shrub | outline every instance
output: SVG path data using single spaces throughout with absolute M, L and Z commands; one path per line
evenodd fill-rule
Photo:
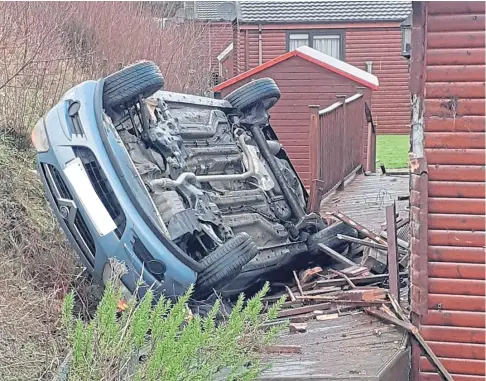
M 155 303 L 153 293 L 149 290 L 138 304 L 131 301 L 123 312 L 117 314 L 118 302 L 122 298 L 120 290 L 115 287 L 116 282 L 109 282 L 94 319 L 86 324 L 72 316 L 74 297 L 72 293 L 65 300 L 63 312 L 63 324 L 67 330 L 71 353 L 67 375 L 67 381 L 114 380 L 174 381 L 183 380 L 196 380 L 205 381 L 219 378 L 229 380 L 255 380 L 265 367 L 257 351 L 274 340 L 278 329 L 274 328 L 263 332 L 261 324 L 271 319 L 275 319 L 283 301 L 283 298 L 264 314 L 262 299 L 269 289 L 268 283 L 256 295 L 245 302 L 243 294 L 239 297 L 229 316 L 217 322 L 221 305 L 218 300 L 206 317 L 192 315 L 187 306 L 193 290 L 189 290 L 173 304 L 170 300 L 162 297 Z

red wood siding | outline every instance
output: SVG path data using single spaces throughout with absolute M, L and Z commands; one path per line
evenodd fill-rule
M 223 97 L 251 80 L 267 77 L 274 78 L 281 91 L 282 95 L 280 100 L 271 110 L 271 124 L 288 154 L 306 187 L 310 186 L 309 122 L 310 116 L 308 105 L 318 105 L 324 108 L 338 101 L 336 94 L 350 96 L 357 93 L 359 85 L 353 81 L 323 68 L 299 57 L 293 57 L 260 72 L 253 76 L 240 81 L 223 89 L 222 93 Z M 362 88 L 365 98 L 369 102 L 371 95 L 371 90 Z M 366 147 L 362 147 L 365 153 Z
M 209 45 L 211 61 L 211 72 L 219 73 L 219 63 L 217 58 L 219 54 L 225 50 L 228 45 L 232 42 L 233 38 L 233 31 L 231 22 L 211 22 L 209 26 Z
M 401 54 L 401 30 L 398 28 L 374 29 L 365 30 L 359 29 L 347 29 L 346 34 L 346 62 L 347 62 L 366 71 L 366 61 L 372 61 L 372 73 L 377 76 L 380 82 L 380 89 L 373 93 L 373 113 L 374 121 L 377 127 L 378 134 L 410 134 L 410 118 L 411 112 L 410 103 L 408 62 Z
M 485 379 L 485 319 L 485 282 L 486 276 L 485 253 L 485 104 L 485 2 L 431 2 L 422 4 L 414 4 L 414 26 L 412 48 L 412 78 L 418 79 L 412 85 L 412 94 L 418 94 L 415 116 L 423 115 L 424 133 L 423 145 L 427 171 L 425 175 L 427 194 L 420 194 L 421 182 L 418 175 L 412 175 L 412 194 L 419 194 L 421 199 L 411 208 L 412 237 L 422 226 L 427 226 L 426 249 L 422 252 L 412 238 L 412 310 L 419 314 L 421 302 L 426 311 L 416 321 L 420 326 L 421 332 L 455 380 L 479 381 Z M 433 381 L 442 379 L 416 346 L 413 350 L 413 381 Z M 423 270 L 420 264 L 427 257 L 426 283 L 416 282 Z M 425 64 L 419 65 L 420 57 L 413 58 L 415 46 L 423 56 Z M 421 294 L 427 297 L 423 300 L 413 297 Z
M 379 134 L 408 134 L 410 130 L 410 95 L 408 83 L 409 77 L 407 60 L 401 56 L 401 31 L 398 23 L 377 23 L 371 24 L 317 25 L 312 24 L 300 25 L 263 25 L 261 33 L 262 55 L 262 64 L 286 52 L 286 40 L 287 30 L 301 30 L 310 29 L 314 30 L 334 28 L 345 30 L 345 61 L 366 71 L 366 61 L 373 61 L 373 73 L 379 78 L 381 88 L 373 93 L 373 116 Z M 234 56 L 234 75 L 240 74 L 259 65 L 259 30 L 257 25 L 240 25 L 240 31 L 234 30 L 234 36 L 237 52 Z

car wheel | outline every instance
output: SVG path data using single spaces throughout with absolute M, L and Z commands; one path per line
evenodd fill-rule
M 343 240 L 339 240 L 336 236 L 339 234 L 345 235 L 353 237 L 357 237 L 358 235 L 356 230 L 350 226 L 340 222 L 334 224 L 329 226 L 322 230 L 310 236 L 307 242 L 308 248 L 311 253 L 315 253 L 318 252 L 318 248 L 317 244 L 321 243 L 332 248 L 337 251 L 339 251 L 345 247 L 349 243 Z
M 265 109 L 266 110 L 270 109 L 279 99 L 281 95 L 279 88 L 273 79 L 269 78 L 263 78 L 248 83 L 237 89 L 225 97 L 225 100 L 228 100 L 232 106 L 242 111 L 249 108 L 259 102 L 263 102 Z
M 155 63 L 148 61 L 142 61 L 127 67 L 104 78 L 103 99 L 103 105 L 105 109 L 113 108 L 123 105 L 130 107 L 138 101 L 139 94 L 146 98 L 152 95 L 157 91 L 163 88 L 164 84 L 164 78 L 159 68 Z
M 258 252 L 257 246 L 247 233 L 240 233 L 208 255 L 199 262 L 205 267 L 198 275 L 195 292 L 198 297 L 203 297 L 210 293 L 213 289 L 217 289 L 224 286 L 228 282 L 234 279 L 241 271 L 242 267 L 254 258 Z

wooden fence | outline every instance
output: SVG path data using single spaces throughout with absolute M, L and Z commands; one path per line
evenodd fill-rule
M 310 171 L 311 175 L 311 182 L 309 211 L 318 212 L 321 199 L 326 193 L 343 186 L 345 181 L 348 176 L 360 170 L 375 171 L 375 135 L 373 123 L 369 112 L 365 113 L 365 101 L 362 94 L 356 94 L 319 111 L 319 106 L 310 106 L 310 119 L 309 146 L 311 165 Z M 368 147 L 368 139 L 371 143 Z

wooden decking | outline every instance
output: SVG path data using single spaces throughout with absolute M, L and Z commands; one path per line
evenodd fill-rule
M 408 200 L 399 201 L 398 197 L 409 195 L 409 175 L 385 175 L 375 174 L 367 176 L 361 174 L 356 176 L 345 185 L 344 190 L 336 191 L 325 198 L 321 203 L 321 214 L 325 215 L 328 212 L 339 211 L 368 228 L 373 230 L 378 234 L 382 229 L 386 221 L 385 214 L 385 207 L 396 201 L 396 208 L 401 217 L 408 217 Z
M 278 345 L 300 345 L 303 353 L 297 354 L 275 355 L 267 359 L 272 366 L 260 379 L 268 381 L 284 381 L 311 380 L 334 381 L 382 381 L 386 380 L 401 381 L 408 380 L 410 354 L 405 341 L 406 335 L 395 327 L 384 323 L 362 312 L 355 311 L 353 314 L 326 321 L 309 321 L 307 333 L 287 334 L 280 335 Z M 408 217 L 408 200 L 399 201 L 398 197 L 409 196 L 409 175 L 390 176 L 376 174 L 371 176 L 357 175 L 344 185 L 344 190 L 338 190 L 324 199 L 321 204 L 321 213 L 339 211 L 366 227 L 379 233 L 385 225 L 385 207 L 395 201 L 397 210 L 401 217 Z
M 386 324 L 361 312 L 326 321 L 309 321 L 307 333 L 287 334 L 280 337 L 278 345 L 300 345 L 303 353 L 297 354 L 275 355 L 266 360 L 271 364 L 271 368 L 264 373 L 261 380 L 270 381 L 298 381 L 311 380 L 334 381 L 375 381 L 384 380 L 403 381 L 408 380 L 409 350 L 406 346 L 406 335 L 398 330 L 393 326 Z

